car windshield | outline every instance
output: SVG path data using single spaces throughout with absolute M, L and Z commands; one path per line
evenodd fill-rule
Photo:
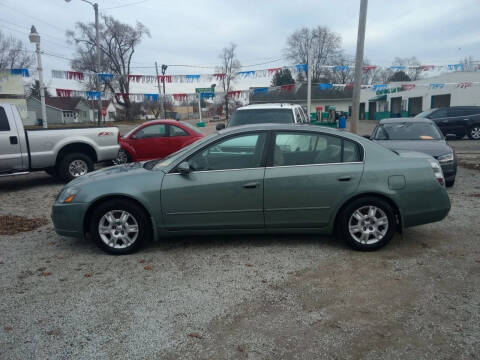
M 436 110 L 437 109 L 429 109 L 431 110 L 427 110 L 420 113 L 415 116 L 417 118 L 426 118 Z
M 144 168 L 148 170 L 157 170 L 166 166 L 173 162 L 176 158 L 182 155 L 194 147 L 200 145 L 218 134 L 212 134 L 200 139 L 189 145 L 169 155 L 161 159 L 150 160 L 144 164 Z
M 293 113 L 291 109 L 280 109 L 277 108 L 273 109 L 259 109 L 239 110 L 234 113 L 231 120 L 228 125 L 229 127 L 236 126 L 251 124 L 270 123 L 294 123 Z
M 441 140 L 443 137 L 437 128 L 433 124 L 425 122 L 401 122 L 397 123 L 380 124 L 375 133 L 374 139 L 377 140 Z

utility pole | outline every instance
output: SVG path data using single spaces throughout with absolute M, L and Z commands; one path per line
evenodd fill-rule
M 155 62 L 156 73 L 157 79 L 157 84 L 159 96 L 160 98 L 162 95 L 162 94 L 160 82 L 159 76 L 158 65 L 156 61 Z M 163 107 L 165 107 L 165 103 L 163 100 Z M 165 110 L 164 113 L 165 115 Z M 159 100 L 160 102 L 160 99 Z
M 364 47 L 366 24 L 367 9 L 368 5 L 368 0 L 361 0 L 360 5 L 359 22 L 358 26 L 357 45 L 356 51 L 355 74 L 353 92 L 352 101 L 353 99 L 352 114 L 350 130 L 354 133 L 358 133 L 358 127 L 360 111 L 360 101 L 361 85 L 362 71 L 363 61 Z
M 166 105 L 166 101 L 165 84 L 165 74 L 168 67 L 167 65 L 163 64 L 162 65 L 161 69 L 162 73 L 163 93 L 163 102 L 164 114 L 164 118 L 167 119 Z
M 201 93 L 199 93 L 198 96 L 198 101 L 199 117 L 199 122 L 202 122 L 202 116 L 201 101 Z
M 95 14 L 95 18 L 96 38 L 96 61 L 97 73 L 101 73 L 101 59 L 100 55 L 99 38 L 99 20 L 98 5 L 96 2 L 93 6 Z M 102 116 L 101 111 L 102 113 L 102 103 L 101 96 L 99 96 L 98 103 L 98 110 L 97 114 L 98 118 L 98 126 L 101 126 Z M 98 78 L 98 76 L 96 80 L 97 82 L 97 91 L 100 92 L 100 82 Z
M 310 39 L 307 54 L 307 115 L 310 122 L 311 112 L 311 92 L 312 71 L 311 61 L 312 63 L 311 54 L 311 41 Z
M 47 116 L 46 115 L 45 92 L 45 88 L 43 78 L 43 71 L 41 59 L 40 42 L 40 36 L 37 32 L 34 26 L 32 25 L 30 34 L 29 36 L 30 42 L 36 44 L 36 53 L 38 66 L 37 68 L 39 76 L 39 85 L 41 105 L 43 128 L 48 128 Z

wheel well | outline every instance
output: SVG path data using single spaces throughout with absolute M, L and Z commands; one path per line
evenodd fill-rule
M 56 165 L 66 154 L 73 153 L 81 153 L 85 154 L 91 158 L 93 162 L 97 162 L 97 155 L 93 147 L 87 144 L 83 143 L 73 143 L 65 146 L 58 152 L 56 160 Z
M 397 222 L 400 226 L 396 229 L 401 233 L 402 229 L 402 221 L 401 214 L 398 207 L 395 202 L 388 197 L 384 195 L 376 193 L 363 193 L 350 198 L 344 202 L 337 212 L 335 217 L 334 228 L 335 233 L 337 230 L 337 228 L 339 217 L 344 208 L 351 202 L 364 197 L 373 197 L 381 199 L 387 202 L 394 210 L 396 217 Z
M 98 199 L 93 203 L 89 207 L 84 217 L 83 224 L 84 233 L 86 234 L 89 233 L 89 225 L 93 211 L 97 207 L 103 202 L 118 199 L 122 200 L 126 200 L 134 203 L 142 209 L 145 213 L 148 221 L 150 225 L 150 234 L 154 234 L 153 224 L 151 218 L 150 212 L 139 201 L 128 196 L 120 195 L 116 195 L 112 196 L 108 196 Z

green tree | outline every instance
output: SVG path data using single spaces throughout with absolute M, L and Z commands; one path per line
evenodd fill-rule
M 291 84 L 294 84 L 295 82 L 289 69 L 283 69 L 277 72 L 276 72 L 272 79 L 271 85 L 272 87 Z

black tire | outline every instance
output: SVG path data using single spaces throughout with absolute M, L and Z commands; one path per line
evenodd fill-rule
M 454 179 L 446 181 L 446 187 L 451 187 L 453 186 L 455 182 L 455 177 Z
M 84 173 L 90 172 L 94 170 L 94 164 L 92 160 L 88 155 L 80 153 L 69 153 L 62 157 L 58 164 L 57 169 L 58 174 L 63 180 L 68 182 L 81 175 L 76 176 L 70 171 L 70 167 L 74 163 L 78 163 L 85 167 L 86 172 Z
M 130 154 L 124 149 L 122 148 L 121 147 L 117 155 L 117 158 L 111 162 L 115 165 L 119 165 L 127 163 L 129 163 L 132 161 L 131 158 Z
M 473 140 L 480 140 L 480 124 L 476 124 L 478 125 L 473 125 L 468 131 L 468 137 Z
M 345 206 L 337 219 L 337 235 L 341 238 L 351 247 L 357 250 L 366 251 L 371 251 L 379 249 L 387 244 L 392 238 L 395 233 L 396 227 L 396 219 L 395 212 L 388 202 L 382 199 L 374 197 L 365 197 L 354 200 Z M 368 216 L 368 207 L 374 207 L 381 210 L 376 212 L 374 216 L 375 220 L 370 217 L 361 220 L 353 219 L 355 211 L 360 211 L 359 215 L 363 215 L 366 210 Z M 349 229 L 349 223 L 352 217 L 352 226 L 356 226 L 360 227 L 359 233 L 354 232 L 355 238 L 351 233 Z M 360 242 L 359 237 L 365 232 L 374 231 L 367 238 L 366 243 Z M 383 217 L 383 213 L 388 220 L 388 226 L 376 224 L 376 221 Z M 380 239 L 375 239 L 376 231 L 382 232 Z M 375 223 L 368 223 L 372 221 Z
M 150 224 L 148 216 L 142 208 L 132 201 L 121 199 L 112 199 L 104 202 L 95 208 L 90 218 L 89 231 L 92 238 L 98 247 L 110 254 L 119 255 L 132 253 L 139 249 L 144 242 L 146 238 L 150 237 L 151 231 Z M 104 225 L 108 224 L 107 220 L 102 218 L 110 212 L 117 221 L 117 216 L 121 216 L 123 211 L 129 214 L 128 223 L 131 226 L 137 224 L 138 228 L 137 236 L 133 240 L 134 234 L 128 234 L 133 243 L 129 243 L 120 238 L 114 238 L 115 230 L 112 228 L 110 233 L 105 234 L 107 240 L 103 240 L 99 230 L 100 222 Z M 111 241 L 111 244 L 107 244 L 105 241 Z M 118 236 L 122 236 L 118 230 Z

